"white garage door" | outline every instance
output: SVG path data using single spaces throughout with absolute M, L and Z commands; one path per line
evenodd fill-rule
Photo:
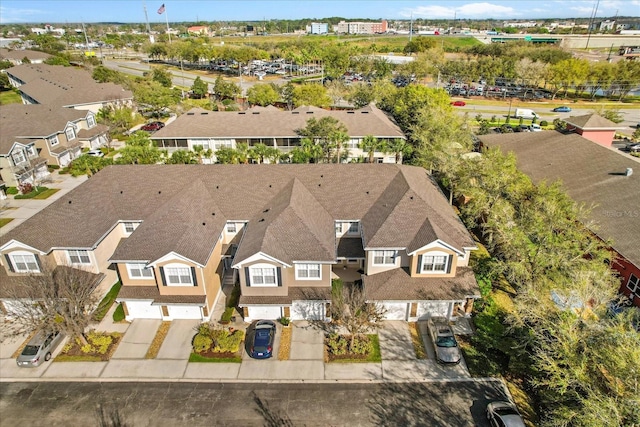
M 127 309 L 129 314 L 127 320 L 139 318 L 158 319 L 162 318 L 160 306 L 155 306 L 151 305 L 151 301 L 125 301 Z
M 291 320 L 325 320 L 325 302 L 307 301 L 293 301 L 291 311 Z
M 70 163 L 71 159 L 70 153 L 67 153 L 60 157 L 59 158 L 59 164 L 64 167 L 65 166 L 66 166 Z
M 407 311 L 408 303 L 383 303 L 382 305 L 386 311 L 384 318 L 387 320 L 407 320 Z
M 169 317 L 173 319 L 202 319 L 201 307 L 195 306 L 173 306 L 169 305 L 168 307 L 167 305 Z
M 248 307 L 248 319 L 244 319 L 249 321 L 253 320 L 260 319 L 276 320 L 282 316 L 280 306 L 275 307 L 273 306 L 264 306 L 260 307 Z
M 448 318 L 451 315 L 449 310 L 453 303 L 445 301 L 431 301 L 429 302 L 420 302 L 418 305 L 417 315 L 419 319 L 426 319 L 432 316 L 443 316 Z
M 2 302 L 7 312 L 5 315 L 8 318 L 12 318 L 18 316 L 20 312 L 24 310 L 26 305 L 30 300 L 23 300 L 19 301 L 13 300 L 3 300 Z

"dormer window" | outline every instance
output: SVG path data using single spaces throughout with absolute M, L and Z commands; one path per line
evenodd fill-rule
M 22 150 L 19 149 L 12 152 L 12 158 L 15 166 L 16 165 L 17 165 L 24 162 L 26 160 L 24 154 Z
M 420 257 L 422 258 L 421 263 L 420 272 L 424 274 L 431 274 L 446 273 L 448 270 L 449 258 L 450 258 L 448 254 L 441 252 L 433 252 L 426 254 L 424 254 Z
M 360 231 L 359 230 L 359 222 L 350 222 L 349 224 L 349 228 L 347 232 L 348 235 L 358 235 Z
M 59 144 L 59 141 L 57 135 L 55 135 L 48 138 L 47 139 L 50 146 L 55 146 Z
M 231 222 L 230 222 L 226 224 L 226 229 L 227 233 L 237 233 L 237 223 Z
M 374 251 L 374 255 L 373 262 L 374 265 L 395 265 L 398 254 L 396 250 L 377 250 L 379 251 Z
M 88 115 L 86 120 L 88 128 L 91 128 L 95 126 L 96 124 L 94 116 L 90 114 L 91 115 Z
M 6 256 L 7 260 L 11 265 L 11 269 L 16 272 L 23 273 L 40 273 L 40 268 L 39 263 L 35 254 L 24 251 L 20 251 L 18 252 L 14 252 Z
M 75 129 L 74 130 L 73 126 L 69 126 L 65 131 L 67 141 L 70 141 L 76 138 Z

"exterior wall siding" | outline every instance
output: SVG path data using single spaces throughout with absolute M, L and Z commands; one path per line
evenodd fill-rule
M 252 265 L 259 264 L 267 264 L 271 265 L 275 268 L 281 268 L 281 273 L 284 278 L 289 273 L 285 270 L 293 270 L 293 268 L 284 268 L 279 265 L 265 261 L 260 260 L 249 264 L 243 264 L 243 267 L 239 271 L 239 275 L 241 287 L 241 294 L 248 296 L 284 296 L 288 295 L 288 287 L 286 281 L 282 279 L 282 286 L 247 286 L 246 273 L 245 267 L 249 269 Z
M 455 277 L 458 258 L 457 254 L 452 251 L 441 248 L 434 248 L 417 253 L 411 257 L 410 271 L 411 277 Z M 443 274 L 423 273 L 418 273 L 418 263 L 421 255 L 428 255 L 434 252 L 443 253 L 447 253 L 449 257 L 448 273 Z
M 401 267 L 408 267 L 410 264 L 410 258 L 407 254 L 405 250 L 399 251 L 399 259 L 396 259 L 395 265 L 373 265 L 374 255 L 374 250 L 366 250 L 365 253 L 366 260 L 365 263 L 365 274 L 370 275 L 378 273 L 395 269 Z

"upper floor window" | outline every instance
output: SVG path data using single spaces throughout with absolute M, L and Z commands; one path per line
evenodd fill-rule
M 16 150 L 12 152 L 12 156 L 14 164 L 15 165 L 17 165 L 24 162 L 26 160 L 24 154 L 25 153 L 21 150 Z
M 178 264 L 172 264 L 163 267 L 164 276 L 167 286 L 193 286 L 195 285 L 191 267 Z
M 70 141 L 76 138 L 75 129 L 71 126 L 69 126 L 65 131 L 67 141 Z
M 312 264 L 295 264 L 295 269 L 296 279 L 303 280 L 321 280 L 321 265 L 314 263 Z
M 130 279 L 148 279 L 153 278 L 153 271 L 151 268 L 147 268 L 144 263 L 137 263 L 133 264 L 126 264 Z
M 395 265 L 397 256 L 398 256 L 397 251 L 393 250 L 378 250 L 374 251 L 374 255 L 373 264 L 376 265 Z
M 49 144 L 49 145 L 53 146 L 58 145 L 59 141 L 57 135 L 53 135 L 55 136 L 52 136 L 47 139 Z
M 25 146 L 26 153 L 27 151 L 27 156 L 31 157 L 32 156 L 36 155 L 36 149 L 34 145 L 30 145 L 26 147 Z
M 449 257 L 447 254 L 440 253 L 422 254 L 421 273 L 443 273 L 447 272 L 448 263 Z
M 124 226 L 125 232 L 129 234 L 133 232 L 136 229 L 137 225 L 136 223 L 132 222 L 123 222 Z
M 349 228 L 347 232 L 347 234 L 352 235 L 359 234 L 359 222 L 350 222 L 349 224 Z
M 86 118 L 88 128 L 91 128 L 95 126 L 96 124 L 94 116 L 91 114 L 87 116 L 87 120 Z
M 13 271 L 23 273 L 36 273 L 40 272 L 40 267 L 36 255 L 32 253 L 26 252 L 15 252 L 8 255 L 8 260 L 11 264 L 13 268 Z
M 88 251 L 84 250 L 68 250 L 68 254 L 69 260 L 71 264 L 90 264 L 91 260 Z
M 237 223 L 230 222 L 226 224 L 226 231 L 229 233 L 236 233 L 237 231 Z
M 277 286 L 276 268 L 263 265 L 259 267 L 249 267 L 250 281 L 250 286 Z
M 640 278 L 637 277 L 633 274 L 631 274 L 627 283 L 627 288 L 636 296 L 640 297 Z

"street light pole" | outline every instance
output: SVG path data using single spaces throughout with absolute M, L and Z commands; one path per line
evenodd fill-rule
M 510 115 L 512 104 L 512 102 L 513 98 L 510 98 L 509 107 L 508 113 L 506 121 L 506 124 L 509 124 L 510 122 Z

